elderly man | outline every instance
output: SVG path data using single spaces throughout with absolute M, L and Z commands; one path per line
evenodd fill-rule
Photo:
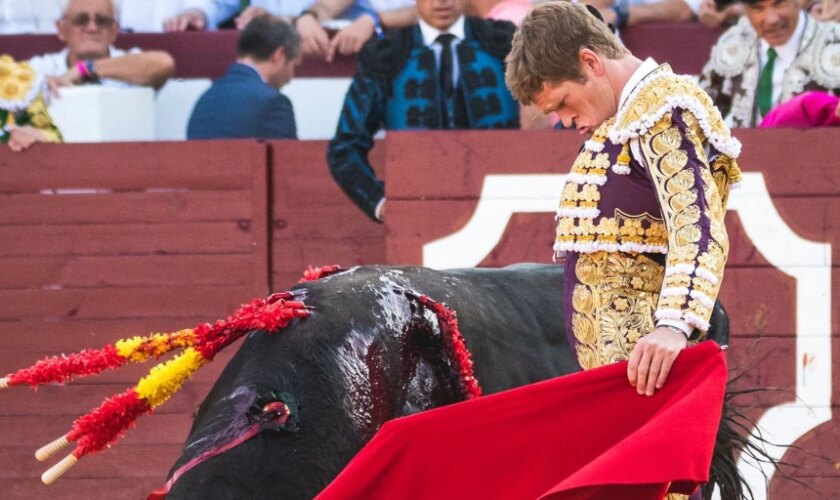
M 795 96 L 809 90 L 829 91 L 836 94 L 840 88 L 840 59 L 836 56 L 840 48 L 840 25 L 832 22 L 820 22 L 800 11 L 797 0 L 743 0 L 745 16 L 734 26 L 721 35 L 701 76 L 701 85 L 710 95 L 725 117 L 727 124 L 733 127 L 755 127 L 771 108 L 788 101 Z
M 187 139 L 245 138 L 281 139 L 297 137 L 294 113 L 290 99 L 277 91 L 292 78 L 295 66 L 299 61 L 299 37 L 290 24 L 281 19 L 266 14 L 252 20 L 241 33 L 238 42 L 238 59 L 228 70 L 197 102 L 190 118 L 187 131 Z
M 47 77 L 51 91 L 55 93 L 58 87 L 89 83 L 120 87 L 143 86 L 161 87 L 173 73 L 175 65 L 172 57 L 164 51 L 148 51 L 144 52 L 134 49 L 128 53 L 112 46 L 119 31 L 113 0 L 69 0 L 61 18 L 56 23 L 59 38 L 67 45 L 62 51 L 34 57 L 30 61 L 31 66 L 39 73 Z
M 581 367 L 587 369 L 629 359 L 627 378 L 640 394 L 651 395 L 665 383 L 674 360 L 687 344 L 705 334 L 722 279 L 729 246 L 723 218 L 730 185 L 741 177 L 735 160 L 741 145 L 731 137 L 711 99 L 690 79 L 673 74 L 669 66 L 635 58 L 607 28 L 581 5 L 562 1 L 540 4 L 526 17 L 513 39 L 513 47 L 507 59 L 507 82 L 514 96 L 524 104 L 534 103 L 545 113 L 557 112 L 565 125 L 589 136 L 568 175 L 557 214 L 556 257 L 565 261 L 567 329 Z
M 505 21 L 490 21 L 462 16 L 466 0 L 417 0 L 420 24 L 390 32 L 383 38 L 369 42 L 360 54 L 356 73 L 345 100 L 336 133 L 328 147 L 328 162 L 331 172 L 342 189 L 371 219 L 382 222 L 385 199 L 383 182 L 377 178 L 368 160 L 368 153 L 373 145 L 373 136 L 382 126 L 389 130 L 470 129 L 519 128 L 519 108 L 504 85 L 504 57 L 508 51 L 514 25 Z

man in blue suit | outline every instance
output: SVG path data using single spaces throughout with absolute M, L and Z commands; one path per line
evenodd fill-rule
M 278 90 L 290 80 L 299 61 L 299 36 L 288 23 L 276 17 L 265 15 L 254 19 L 241 34 L 238 41 L 238 61 L 231 65 L 225 75 L 214 83 L 199 99 L 194 108 L 188 124 L 187 139 L 253 138 L 270 139 L 297 138 L 295 119 L 291 101 Z

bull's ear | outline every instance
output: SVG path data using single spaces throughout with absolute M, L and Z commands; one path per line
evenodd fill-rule
M 248 418 L 251 423 L 257 423 L 261 426 L 263 430 L 281 430 L 289 432 L 296 432 L 299 428 L 300 418 L 299 407 L 297 401 L 290 393 L 273 391 L 261 395 L 248 411 Z

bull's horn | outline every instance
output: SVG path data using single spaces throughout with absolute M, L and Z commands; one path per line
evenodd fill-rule
M 38 449 L 35 454 L 36 459 L 43 462 L 67 446 L 70 442 L 66 434 L 50 443 Z
M 65 473 L 74 465 L 78 462 L 78 458 L 71 454 L 70 454 L 52 467 L 42 474 L 41 479 L 44 484 L 49 485 L 53 483 Z
M 8 386 L 9 377 L 2 377 L 4 378 L 0 378 L 0 390 L 7 388 Z

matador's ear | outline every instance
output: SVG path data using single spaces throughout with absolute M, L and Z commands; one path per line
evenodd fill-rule
M 595 17 L 601 21 L 606 23 L 604 19 L 599 10 L 595 7 L 589 4 L 585 4 L 586 9 Z M 607 24 L 611 32 L 616 33 L 616 29 L 614 25 L 610 24 Z

